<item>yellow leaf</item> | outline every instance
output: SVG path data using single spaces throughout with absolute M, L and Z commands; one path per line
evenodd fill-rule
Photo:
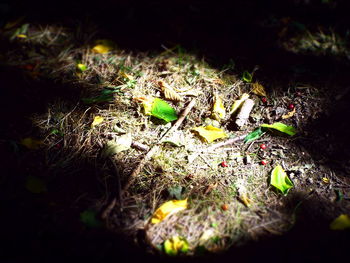
M 247 93 L 243 93 L 241 97 L 239 99 L 234 101 L 234 103 L 231 108 L 230 113 L 231 114 L 235 113 L 240 106 L 242 105 L 245 100 L 249 98 L 249 95 Z
M 21 144 L 27 148 L 29 149 L 36 150 L 34 149 L 39 149 L 40 147 L 43 143 L 42 141 L 38 140 L 28 137 L 23 139 L 20 141 L 20 145 Z
M 134 80 L 134 77 L 133 76 L 128 74 L 123 71 L 121 71 L 120 70 L 119 75 L 127 80 L 131 80 L 130 81 Z
M 133 98 L 133 100 L 138 102 L 142 102 L 143 108 L 144 106 L 144 111 L 145 115 L 151 115 L 153 103 L 155 98 L 154 98 L 150 96 L 143 96 L 141 97 L 137 97 Z
M 27 35 L 23 34 L 19 34 L 15 36 L 18 38 L 27 38 Z
M 153 224 L 159 223 L 160 222 L 170 215 L 174 214 L 187 208 L 187 199 L 183 199 L 185 200 L 173 200 L 163 203 L 155 212 L 152 217 L 151 222 Z
M 91 129 L 92 128 L 100 124 L 104 121 L 104 118 L 100 116 L 95 116 L 93 121 L 91 125 Z
M 172 88 L 166 83 L 164 81 L 160 80 L 159 82 L 158 80 L 158 84 L 161 89 L 163 93 L 165 98 L 169 100 L 176 101 L 181 101 L 182 99 L 180 95 Z
M 210 143 L 217 139 L 224 138 L 228 137 L 227 136 L 227 135 L 222 129 L 214 127 L 214 126 L 209 125 L 205 127 L 202 126 L 191 129 L 195 131 L 207 142 Z
M 296 111 L 295 107 L 293 110 L 284 115 L 282 115 L 282 119 L 287 119 L 293 117 Z
M 263 86 L 257 82 L 255 82 L 254 84 L 253 82 L 253 86 L 252 93 L 253 93 L 259 96 L 266 97 L 266 95 L 267 97 L 266 92 Z
M 330 225 L 330 229 L 333 230 L 342 230 L 350 228 L 350 216 L 346 214 L 341 214 L 340 216 L 333 220 L 331 224 Z
M 221 119 L 225 118 L 226 114 L 225 108 L 223 102 L 221 98 L 216 94 L 215 96 L 213 108 L 212 117 L 217 120 L 219 121 Z
M 100 44 L 96 45 L 92 48 L 93 53 L 94 52 L 100 54 L 104 54 L 108 53 L 111 49 L 110 47 Z
M 247 193 L 242 193 L 239 197 L 240 201 L 247 207 L 250 207 L 251 205 L 251 200 L 249 198 Z
M 76 65 L 77 69 L 78 69 L 82 72 L 87 70 L 87 66 L 85 64 L 79 63 Z
M 189 249 L 189 245 L 186 239 L 182 237 L 176 236 L 171 237 L 173 238 L 167 239 L 164 243 L 164 252 L 170 256 L 176 256 L 180 251 L 180 253 L 184 253 L 188 252 Z
M 322 180 L 325 184 L 327 184 L 331 181 L 326 177 L 323 177 Z

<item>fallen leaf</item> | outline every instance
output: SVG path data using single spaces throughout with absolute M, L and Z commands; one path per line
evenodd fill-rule
M 278 130 L 279 131 L 287 134 L 291 136 L 295 135 L 296 134 L 296 130 L 293 126 L 289 126 L 279 122 L 277 122 L 270 125 L 268 124 L 262 124 L 261 127 L 265 128 L 269 128 Z
M 244 71 L 242 76 L 242 80 L 248 83 L 250 83 L 252 80 L 252 76 L 248 71 Z
M 239 195 L 239 199 L 246 207 L 250 207 L 251 205 L 251 201 L 246 192 L 244 192 Z
M 201 236 L 199 240 L 199 243 L 202 244 L 204 243 L 215 235 L 215 229 L 211 228 L 206 230 L 205 230 Z
M 127 133 L 124 129 L 120 127 L 116 124 L 115 126 L 114 124 L 113 131 L 120 134 L 124 134 Z
M 104 39 L 100 40 L 95 41 L 96 45 L 92 48 L 92 51 L 99 54 L 105 54 L 111 51 L 114 47 L 114 43 L 112 41 Z
M 331 230 L 342 230 L 350 228 L 350 216 L 346 214 L 342 214 L 339 216 L 331 222 L 330 227 Z
M 162 119 L 167 122 L 169 122 L 178 119 L 177 114 L 175 110 L 165 101 L 158 98 L 148 97 L 137 97 L 139 98 L 134 98 L 134 100 L 141 101 L 143 105 L 145 114 L 147 115 L 151 115 L 157 118 Z
M 206 142 L 210 143 L 217 139 L 225 138 L 228 137 L 226 133 L 221 129 L 210 125 L 204 127 L 203 126 L 194 128 L 191 130 L 198 132 L 199 136 L 201 136 Z
M 182 186 L 176 185 L 178 186 L 175 186 L 168 188 L 169 197 L 171 198 L 182 199 L 182 193 L 184 188 Z
M 183 199 L 185 200 L 174 200 L 168 201 L 162 204 L 155 212 L 152 217 L 151 222 L 152 224 L 156 224 L 162 221 L 167 217 L 173 214 L 186 209 L 187 207 L 187 199 Z
M 330 180 L 326 177 L 323 177 L 322 180 L 325 184 L 329 184 Z
M 27 190 L 33 193 L 37 194 L 47 192 L 47 190 L 45 182 L 41 179 L 37 177 L 33 176 L 28 176 L 26 182 L 25 186 Z
M 80 221 L 86 225 L 86 226 L 96 228 L 96 227 L 100 227 L 102 226 L 102 222 L 96 218 L 96 212 L 91 210 L 86 210 L 80 214 Z
M 238 198 L 246 207 L 250 207 L 251 203 L 251 201 L 248 195 L 247 190 L 245 185 L 245 181 L 241 180 L 238 180 L 236 183 L 236 185 L 238 193 Z
M 91 128 L 93 128 L 98 125 L 102 123 L 104 120 L 104 118 L 100 116 L 95 116 L 93 121 L 91 125 Z
M 128 133 L 117 137 L 115 141 L 112 140 L 107 142 L 105 146 L 102 151 L 101 155 L 104 157 L 112 156 L 113 155 L 126 150 L 130 149 L 132 142 L 132 137 L 131 133 Z
M 114 98 L 113 94 L 118 91 L 108 89 L 104 89 L 101 93 L 101 95 L 96 97 L 88 98 L 82 98 L 82 101 L 86 104 L 90 104 L 104 102 L 108 102 L 114 99 Z
M 286 173 L 280 165 L 277 165 L 273 170 L 271 173 L 271 178 L 270 182 L 272 186 L 281 191 L 282 194 L 285 195 L 288 193 L 289 189 L 293 187 L 293 183 L 292 182 L 288 177 Z
M 100 54 L 104 54 L 108 53 L 111 49 L 110 47 L 102 45 L 103 44 L 98 44 L 100 45 L 95 45 L 92 49 L 93 52 Z
M 167 137 L 165 137 L 162 141 L 162 142 L 167 143 L 169 143 L 175 146 L 179 147 L 185 145 L 186 141 L 185 136 L 183 132 L 184 131 L 178 130 L 176 131 L 174 131 L 171 136 Z
M 180 95 L 172 88 L 166 83 L 164 81 L 160 80 L 159 82 L 158 80 L 158 85 L 159 85 L 163 93 L 165 98 L 169 100 L 176 101 L 181 101 L 182 99 Z
M 22 139 L 19 143 L 27 148 L 32 150 L 39 149 L 43 143 L 42 141 L 34 139 L 30 137 L 29 137 Z
M 247 143 L 257 139 L 261 137 L 265 132 L 260 127 L 254 130 L 254 131 L 250 133 L 244 138 L 244 142 Z
M 225 108 L 223 102 L 221 98 L 216 94 L 214 99 L 214 103 L 213 107 L 212 116 L 213 118 L 219 121 L 224 118 L 225 118 L 226 114 Z
M 18 38 L 27 38 L 27 35 L 23 34 L 19 34 L 15 36 Z
M 282 115 L 282 119 L 287 119 L 293 117 L 296 111 L 295 107 L 293 110 L 284 115 Z
M 135 78 L 131 75 L 126 73 L 127 72 L 121 71 L 120 70 L 119 75 L 125 79 L 126 80 L 133 81 L 134 79 Z
M 85 64 L 79 63 L 77 65 L 77 69 L 81 71 L 82 72 L 86 71 L 87 70 L 87 66 Z
M 218 183 L 217 182 L 215 183 L 209 184 L 205 192 L 204 193 L 205 195 L 211 192 L 215 189 L 217 188 Z
M 205 118 L 204 122 L 206 126 L 207 125 L 210 125 L 216 127 L 220 127 L 220 122 L 211 118 Z
M 249 95 L 247 93 L 243 93 L 239 99 L 234 101 L 234 102 L 231 108 L 230 113 L 231 114 L 235 113 L 238 110 L 245 100 L 249 98 Z
M 13 40 L 20 35 L 19 39 L 20 38 L 26 38 L 22 36 L 26 36 L 29 26 L 29 24 L 22 24 L 21 26 L 17 28 L 11 36 L 10 39 Z
M 265 89 L 260 83 L 256 82 L 254 84 L 253 82 L 253 87 L 251 92 L 257 95 L 262 97 L 266 97 L 267 95 Z
M 50 134 L 53 135 L 65 136 L 64 135 L 64 133 L 58 129 L 55 129 L 51 130 Z
M 177 236 L 173 236 L 172 238 L 166 240 L 163 245 L 165 253 L 170 256 L 175 256 L 180 253 L 184 253 L 188 252 L 189 248 L 189 245 L 186 239 L 182 237 Z

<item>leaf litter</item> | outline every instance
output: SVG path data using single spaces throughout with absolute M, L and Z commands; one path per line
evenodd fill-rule
M 282 117 L 284 123 L 280 123 L 278 117 L 271 114 L 272 110 L 261 104 L 259 96 L 269 96 L 269 100 L 277 99 L 272 108 L 285 107 L 284 102 L 290 100 L 290 94 L 281 92 L 268 95 L 263 86 L 247 71 L 243 73 L 242 80 L 233 75 L 224 73 L 212 68 L 204 61 L 192 55 L 167 49 L 158 56 L 152 57 L 145 53 L 128 54 L 109 41 L 97 41 L 90 47 L 76 46 L 71 49 L 72 35 L 63 29 L 53 26 L 42 29 L 25 24 L 16 28 L 10 37 L 26 33 L 26 45 L 40 43 L 44 47 L 40 54 L 33 48 L 23 55 L 23 49 L 11 51 L 7 54 L 9 61 L 18 61 L 27 56 L 34 62 L 39 73 L 48 75 L 54 80 L 59 80 L 66 85 L 79 85 L 84 88 L 81 97 L 83 103 L 72 107 L 59 100 L 54 102 L 46 114 L 33 116 L 33 123 L 47 136 L 43 142 L 47 147 L 47 163 L 63 171 L 73 171 L 78 163 L 71 161 L 82 155 L 90 156 L 90 160 L 111 155 L 121 166 L 117 177 L 124 186 L 135 166 L 145 155 L 145 151 L 132 146 L 137 143 L 147 149 L 157 146 L 157 151 L 136 175 L 135 180 L 127 190 L 127 197 L 122 196 L 123 222 L 112 219 L 120 217 L 120 210 L 116 204 L 105 215 L 107 227 L 120 229 L 133 238 L 138 229 L 145 229 L 146 241 L 156 249 L 162 245 L 168 255 L 175 255 L 179 253 L 194 254 L 198 246 L 205 244 L 205 250 L 217 252 L 251 239 L 258 239 L 267 233 L 271 234 L 288 232 L 292 224 L 292 212 L 285 208 L 285 196 L 277 196 L 266 180 L 270 174 L 273 185 L 289 196 L 297 190 L 308 194 L 313 186 L 309 179 L 317 180 L 318 171 L 315 166 L 304 170 L 305 164 L 315 162 L 300 155 L 300 149 L 294 146 L 291 138 L 277 136 L 266 131 L 273 129 L 292 136 L 305 125 L 305 118 L 311 115 L 307 107 L 300 98 L 296 100 L 301 106 Z M 232 129 L 229 124 L 232 116 L 249 96 L 256 103 L 243 130 Z M 172 137 L 165 143 L 159 144 L 159 140 L 171 127 L 188 102 L 194 97 L 196 104 L 178 130 L 181 142 Z M 186 207 L 162 210 L 162 204 L 176 204 L 179 200 L 168 201 L 175 196 L 164 195 L 164 190 L 181 186 L 181 196 L 186 202 Z M 94 213 L 86 211 L 81 214 L 81 221 L 88 226 L 95 227 L 99 224 Z M 40 193 L 45 191 L 45 185 L 34 179 L 28 181 L 26 186 L 29 191 Z M 261 159 L 269 159 L 276 163 L 284 163 L 285 171 L 280 169 L 271 173 L 272 165 L 260 165 Z M 308 94 L 303 100 L 320 103 L 314 88 L 307 87 Z M 330 227 L 336 229 L 347 227 L 347 216 L 343 216 Z M 271 146 L 267 151 L 259 151 L 259 145 L 254 142 L 262 139 L 268 141 Z M 30 149 L 37 149 L 43 144 L 27 140 L 23 145 Z M 207 125 L 203 120 L 214 119 L 221 121 L 217 127 Z M 245 144 L 238 141 L 226 146 L 223 141 L 243 137 Z M 300 170 L 300 177 L 289 178 L 286 174 L 294 170 Z M 330 184 L 324 184 L 322 191 L 330 196 Z M 114 169 L 100 175 L 102 181 L 112 174 Z M 152 215 L 156 215 L 157 224 L 149 224 Z M 322 169 L 331 179 L 335 179 L 330 170 Z M 138 103 L 134 98 L 152 98 Z M 214 149 L 214 140 L 224 144 Z M 62 148 L 57 152 L 55 145 L 62 143 Z M 282 151 L 282 155 L 272 155 L 273 151 Z M 63 135 L 49 133 L 54 130 L 60 131 Z M 61 49 L 57 57 L 51 51 Z M 251 162 L 242 161 L 247 154 Z M 21 37 L 15 37 L 12 41 L 22 41 Z M 224 212 L 221 208 L 223 203 L 228 207 Z M 205 141 L 200 139 L 192 130 L 196 131 Z M 220 166 L 224 159 L 228 167 Z M 260 117 L 252 122 L 252 115 Z M 93 117 L 101 118 L 92 122 Z

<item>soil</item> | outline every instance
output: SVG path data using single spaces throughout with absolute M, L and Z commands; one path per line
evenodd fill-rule
M 286 146 L 284 153 L 296 156 L 306 165 L 312 164 L 312 172 L 308 173 L 309 178 L 304 178 L 299 169 L 289 171 L 289 175 L 303 184 L 301 188 L 308 191 L 296 191 L 285 200 L 283 206 L 289 212 L 303 200 L 296 212 L 296 223 L 288 233 L 281 235 L 267 233 L 266 237 L 239 247 L 235 247 L 224 253 L 195 258 L 177 258 L 171 260 L 198 261 L 239 260 L 249 262 L 259 260 L 294 262 L 321 262 L 341 260 L 346 253 L 349 240 L 349 231 L 331 231 L 328 224 L 340 214 L 350 214 L 350 142 L 348 138 L 350 109 L 349 105 L 350 93 L 347 75 L 349 68 L 349 58 L 343 55 L 315 55 L 311 53 L 293 53 L 281 48 L 293 31 L 281 38 L 278 34 L 283 26 L 275 21 L 287 17 L 309 28 L 332 27 L 340 34 L 349 29 L 344 1 L 331 1 L 335 6 L 326 6 L 314 1 L 287 1 L 287 7 L 276 1 L 268 1 L 264 4 L 257 1 L 238 1 L 233 4 L 188 4 L 184 0 L 167 7 L 156 1 L 146 4 L 105 2 L 105 6 L 99 5 L 95 8 L 75 4 L 67 11 L 68 3 L 56 2 L 57 10 L 53 11 L 51 6 L 34 3 L 27 4 L 13 3 L 6 14 L 10 18 L 26 15 L 29 22 L 45 24 L 59 22 L 68 27 L 74 25 L 72 18 L 79 12 L 78 18 L 101 28 L 98 32 L 100 37 L 112 39 L 123 49 L 135 52 L 147 50 L 156 54 L 160 52 L 160 46 L 178 44 L 191 52 L 207 58 L 212 67 L 221 68 L 233 58 L 236 66 L 232 71 L 236 73 L 259 66 L 255 76 L 269 84 L 271 93 L 290 94 L 289 86 L 310 86 L 313 93 L 322 94 L 317 101 L 307 99 L 305 94 L 294 99 L 302 109 L 300 115 L 301 135 Z M 15 142 L 19 139 L 34 134 L 41 135 L 28 117 L 42 114 L 52 102 L 61 99 L 63 107 L 71 108 L 77 102 L 84 91 L 45 76 L 32 79 L 26 70 L 4 63 L 0 54 L 0 75 L 2 124 L 1 129 L 1 207 L 2 213 L 0 258 L 5 262 L 40 261 L 84 260 L 97 261 L 125 258 L 132 261 L 139 259 L 157 261 L 170 259 L 149 253 L 143 230 L 137 233 L 134 240 L 129 240 L 116 228 L 90 227 L 80 221 L 82 211 L 106 206 L 115 193 L 116 183 L 111 179 L 106 193 L 96 175 L 105 169 L 114 169 L 90 156 L 79 156 L 75 170 L 57 169 L 48 166 L 44 151 L 29 151 Z M 25 189 L 27 176 L 51 177 L 46 193 L 36 194 Z M 5 37 L 1 36 L 1 53 L 23 48 L 8 41 Z M 282 144 L 277 138 L 268 142 L 277 146 Z M 76 149 L 67 149 L 61 154 L 69 154 Z M 322 182 L 323 177 L 329 178 L 331 183 Z M 294 167 L 292 161 L 287 161 L 287 167 Z

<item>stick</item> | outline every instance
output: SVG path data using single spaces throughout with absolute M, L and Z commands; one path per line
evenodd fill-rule
M 236 142 L 244 139 L 247 135 L 248 134 L 245 134 L 240 136 L 221 142 L 217 143 L 209 147 L 208 147 L 206 151 L 212 151 L 223 146 L 231 145 L 232 144 Z
M 243 104 L 240 111 L 237 116 L 236 119 L 235 123 L 238 128 L 239 129 L 240 129 L 244 126 L 248 119 L 251 111 L 254 105 L 254 101 L 251 99 L 246 99 L 243 103 Z
M 177 130 L 191 110 L 195 104 L 195 100 L 192 100 L 186 107 L 181 114 L 178 119 L 175 123 L 160 139 L 147 153 L 141 161 L 136 167 L 131 174 L 127 182 L 123 188 L 122 191 L 121 195 L 123 195 L 134 181 L 145 165 L 151 158 L 159 149 L 161 144 L 167 136 L 176 130 Z
M 132 141 L 131 146 L 132 147 L 142 151 L 149 151 L 149 147 L 148 146 L 138 142 L 134 141 Z
M 247 134 L 237 137 L 221 142 L 217 143 L 207 148 L 202 150 L 202 151 L 197 152 L 197 155 L 193 158 L 192 162 L 193 161 L 199 156 L 201 156 L 201 154 L 207 152 L 211 152 L 216 149 L 221 147 L 224 146 L 230 145 L 236 142 L 244 139 L 247 135 Z
M 114 207 L 116 203 L 117 199 L 116 201 L 116 198 L 113 198 L 113 199 L 110 203 L 104 210 L 101 215 L 101 217 L 104 221 L 107 218 Z

